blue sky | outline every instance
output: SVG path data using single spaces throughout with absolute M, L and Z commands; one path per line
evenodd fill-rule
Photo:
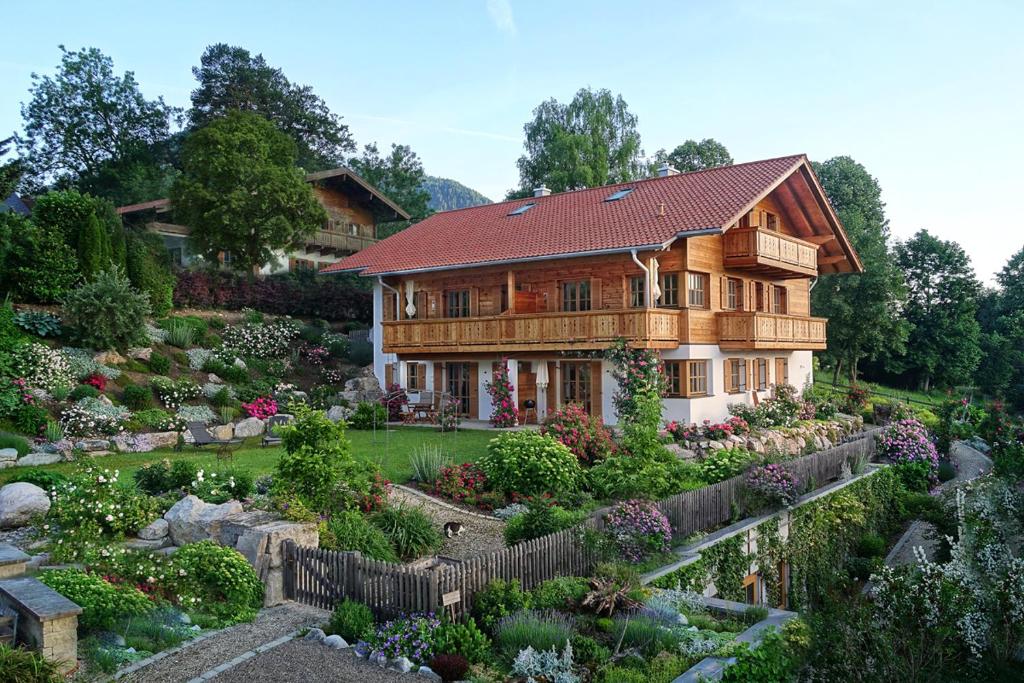
M 145 94 L 185 107 L 194 82 L 190 70 L 207 44 L 224 41 L 261 53 L 293 81 L 311 85 L 346 122 L 359 142 L 408 143 L 420 154 L 428 173 L 454 178 L 496 199 L 517 184 L 516 160 L 521 152 L 522 126 L 538 103 L 549 96 L 565 101 L 581 86 L 604 87 L 623 95 L 637 118 L 647 154 L 690 138 L 714 137 L 726 144 L 738 162 L 805 151 L 815 161 L 846 153 L 861 162 L 881 181 L 894 235 L 905 238 L 922 227 L 963 244 L 986 282 L 1024 242 L 1021 200 L 1024 195 L 1024 3 L 998 2 L 592 2 L 493 0 L 289 3 L 251 2 L 72 2 L 16 3 L 4 8 L 4 38 L 0 45 L 0 136 L 20 128 L 19 102 L 26 100 L 31 71 L 50 73 L 60 60 L 57 45 L 97 47 L 114 59 L 116 70 L 133 70 Z

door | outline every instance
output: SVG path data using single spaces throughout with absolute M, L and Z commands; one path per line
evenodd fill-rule
M 471 379 L 471 369 L 469 363 L 447 363 L 447 391 L 458 406 L 459 415 L 466 416 L 470 415 Z
M 592 400 L 593 381 L 590 361 L 561 361 L 562 399 L 562 404 L 575 403 L 581 404 L 588 413 L 592 413 L 591 398 Z
M 516 383 L 518 390 L 518 405 L 520 418 L 525 422 L 526 418 L 527 401 L 532 401 L 530 419 L 535 422 L 537 421 L 536 413 L 537 399 L 537 378 L 535 362 L 525 361 L 519 361 L 518 366 L 518 377 Z

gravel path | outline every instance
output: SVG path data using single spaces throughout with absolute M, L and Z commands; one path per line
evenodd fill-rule
M 296 603 L 288 603 L 279 606 L 262 610 L 253 622 L 235 626 L 198 642 L 119 679 L 132 683 L 184 683 L 244 653 L 305 626 L 318 626 L 326 621 L 329 614 L 323 610 Z M 305 680 L 330 680 L 313 678 Z
M 448 522 L 462 522 L 463 530 L 462 535 L 445 540 L 440 555 L 462 560 L 497 550 L 505 547 L 503 531 L 506 524 L 501 520 L 463 512 L 446 505 L 427 496 L 422 496 L 394 487 L 389 498 L 391 505 L 400 503 L 419 508 L 429 517 L 435 521 L 438 531 L 442 533 L 444 524 Z
M 217 683 L 311 683 L 315 681 L 374 683 L 412 683 L 423 678 L 408 674 L 404 675 L 369 663 L 354 656 L 350 650 L 333 650 L 319 643 L 296 639 L 254 657 L 211 679 Z

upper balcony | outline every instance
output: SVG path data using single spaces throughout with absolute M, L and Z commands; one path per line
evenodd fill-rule
M 306 239 L 306 251 L 315 251 L 325 255 L 355 253 L 375 243 L 377 239 L 373 237 L 347 234 L 323 230 L 318 230 L 310 237 Z
M 788 349 L 797 350 L 824 350 L 826 346 L 826 333 L 827 319 L 755 312 L 717 312 L 719 332 L 719 345 L 722 350 Z
M 383 322 L 383 352 L 388 353 L 438 353 L 597 350 L 603 349 L 619 338 L 625 338 L 644 348 L 671 349 L 679 346 L 681 311 L 656 309 L 624 309 L 577 312 L 538 313 L 466 318 L 388 321 Z
M 727 231 L 723 236 L 724 248 L 724 264 L 726 268 L 751 271 L 775 277 L 814 276 L 818 275 L 817 258 L 818 245 L 781 233 L 761 228 L 735 228 Z

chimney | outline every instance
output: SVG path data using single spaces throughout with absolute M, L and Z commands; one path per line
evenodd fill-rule
M 551 190 L 542 184 L 540 187 L 534 188 L 533 193 L 533 197 L 542 197 L 547 196 L 551 194 Z
M 665 177 L 677 175 L 679 174 L 679 171 L 665 161 L 657 170 L 657 177 Z

